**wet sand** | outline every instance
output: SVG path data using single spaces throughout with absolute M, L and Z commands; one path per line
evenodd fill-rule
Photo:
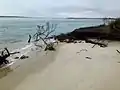
M 28 76 L 34 74 L 32 73 L 42 72 L 50 63 L 54 62 L 55 59 L 54 59 L 57 53 L 57 51 L 55 52 L 32 52 L 35 54 L 29 57 L 31 58 L 27 59 L 19 60 L 9 68 L 1 69 L 0 70 L 0 90 L 15 90 L 16 87 L 24 81 L 24 79 L 28 77 Z
M 29 63 L 22 63 L 22 65 L 14 70 L 6 76 L 2 77 L 0 80 L 0 90 L 120 90 L 120 63 L 120 55 L 116 50 L 116 49 L 120 50 L 120 43 L 118 42 L 110 42 L 107 48 L 102 48 L 98 46 L 95 46 L 94 48 L 90 48 L 94 45 L 92 44 L 86 43 L 66 44 L 62 45 L 57 52 L 51 52 L 47 54 L 49 56 L 45 56 L 41 57 L 39 54 L 36 58 L 37 58 L 35 61 L 35 57 L 32 57 L 34 60 L 31 59 Z

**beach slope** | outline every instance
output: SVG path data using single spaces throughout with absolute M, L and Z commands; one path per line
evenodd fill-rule
M 39 70 L 26 76 L 17 86 L 15 86 L 14 90 L 120 90 L 120 66 L 120 54 L 115 50 L 118 49 L 119 51 L 120 47 L 118 42 L 111 42 L 108 47 L 104 48 L 97 46 L 97 44 L 94 48 L 90 48 L 94 45 L 93 44 L 87 43 L 78 43 L 74 44 L 74 43 L 69 44 L 65 44 L 61 46 L 58 53 L 54 59 L 56 59 L 48 65 L 41 71 L 39 71 Z M 14 81 L 12 82 L 11 80 L 11 83 L 14 83 Z M 0 89 L 0 90 L 4 90 L 5 89 Z M 18 74 L 18 78 L 20 77 Z M 35 68 L 39 69 L 38 67 Z

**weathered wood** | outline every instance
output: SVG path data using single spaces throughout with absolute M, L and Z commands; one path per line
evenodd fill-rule
M 21 59 L 25 59 L 30 57 L 28 56 L 22 55 L 20 58 Z
M 93 48 L 97 45 L 95 44 L 91 47 Z M 97 41 L 97 42 L 101 41 L 96 39 L 95 42 Z
M 32 36 L 29 34 L 28 44 L 29 42 L 30 44 Z
M 0 57 L 0 65 L 4 64 L 8 64 L 9 62 L 10 61 L 6 60 L 10 55 L 10 53 L 7 48 L 4 48 L 4 49 L 1 54 Z M 6 50 L 7 54 L 5 52 Z
M 115 50 L 119 53 L 120 55 L 120 51 L 119 50 Z
M 21 52 L 13 52 L 11 53 L 10 54 L 10 55 L 17 54 Z
M 91 47 L 93 48 L 97 45 L 95 44 Z
M 89 39 L 85 39 L 86 44 L 87 43 L 91 43 L 97 45 L 99 45 L 101 47 L 107 47 L 107 44 L 94 41 L 93 41 Z
M 55 51 L 54 44 L 52 43 L 50 44 L 48 44 L 45 49 L 45 51 L 50 50 L 51 51 Z
M 86 57 L 86 59 L 93 59 L 90 57 Z
M 55 30 L 57 25 L 55 24 L 56 25 L 51 24 L 48 22 L 47 21 L 46 25 L 37 25 L 37 32 L 32 36 L 35 38 L 35 42 L 38 41 L 36 42 L 40 41 L 44 41 L 42 42 L 44 43 L 46 47 L 45 50 L 52 50 L 53 48 L 56 49 L 54 47 L 54 42 L 52 42 L 53 44 L 50 44 L 48 41 L 50 36 Z

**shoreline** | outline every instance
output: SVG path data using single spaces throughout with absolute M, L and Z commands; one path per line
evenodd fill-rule
M 114 41 L 109 41 L 104 38 L 105 40 L 100 39 L 99 36 L 103 35 L 106 37 L 107 32 L 105 32 L 104 31 L 106 26 L 104 25 L 100 25 L 100 26 L 81 28 L 74 31 L 66 34 L 62 34 L 57 36 L 56 39 L 60 40 L 62 40 L 67 43 L 61 43 L 56 47 L 56 51 L 44 51 L 40 48 L 39 50 L 33 43 L 26 45 L 26 46 L 19 49 L 20 53 L 12 56 L 7 59 L 11 59 L 11 60 L 17 56 L 21 57 L 21 55 L 26 55 L 31 57 L 24 59 L 19 60 L 21 59 L 16 60 L 14 64 L 7 68 L 1 69 L 0 70 L 0 90 L 39 90 L 37 89 L 44 90 L 97 90 L 101 90 L 101 88 L 104 90 L 118 90 L 120 89 L 119 84 L 120 78 L 119 80 L 120 73 L 119 68 L 120 70 L 120 64 L 119 66 L 120 60 L 120 46 L 120 42 Z M 86 30 L 84 31 L 80 31 L 81 29 Z M 86 35 L 90 36 L 92 37 L 87 37 Z M 94 30 L 90 31 L 89 29 Z M 96 29 L 99 31 L 95 31 Z M 100 33 L 103 31 L 104 33 Z M 42 44 L 41 42 L 38 44 Z M 92 34 L 89 33 L 91 32 Z M 79 41 L 76 40 L 81 40 Z
M 0 70 L 1 73 L 2 71 L 2 75 L 0 72 L 0 90 L 14 90 L 15 87 L 21 83 L 24 79 L 30 75 L 32 75 L 34 73 L 41 72 L 46 68 L 53 62 L 54 62 L 57 55 L 59 51 L 59 49 L 61 46 L 62 45 L 58 45 L 56 48 L 56 51 L 49 51 L 48 50 L 47 55 L 45 51 L 41 52 L 31 52 L 35 54 L 30 57 L 30 58 L 23 60 L 19 60 L 9 68 L 3 69 L 5 70 Z M 9 83 L 9 81 L 12 81 L 12 83 Z M 7 88 L 6 86 L 7 84 Z
M 76 90 L 81 90 L 79 89 L 86 90 L 101 90 L 102 87 L 102 90 L 118 90 L 120 89 L 119 84 L 120 78 L 119 80 L 120 73 L 119 69 L 120 69 L 119 61 L 120 55 L 120 54 L 116 52 L 116 49 L 120 50 L 120 45 L 119 47 L 120 42 L 115 42 L 113 41 L 109 42 L 109 43 L 108 47 L 102 48 L 97 45 L 93 48 L 91 47 L 95 44 L 88 43 L 84 43 L 84 41 L 80 42 L 82 43 L 63 43 L 59 44 L 55 52 L 48 51 L 47 55 L 46 56 L 46 52 L 39 52 L 30 58 L 22 61 L 22 60 L 17 62 L 22 64 L 21 65 L 12 71 L 12 72 L 5 76 L 0 79 L 0 90 L 39 90 L 37 89 L 46 90 L 71 90 L 69 89 Z M 84 49 L 87 49 L 84 51 L 80 51 Z M 91 58 L 86 58 L 86 57 L 90 57 Z
M 90 48 L 94 45 L 90 43 L 84 43 L 84 41 L 80 43 L 67 43 L 60 45 L 56 52 L 48 52 L 47 56 L 43 56 L 42 60 L 40 54 L 36 55 L 39 57 L 33 56 L 29 63 L 27 63 L 27 59 L 25 64 L 24 62 L 21 67 L 18 68 L 12 73 L 5 77 L 1 79 L 0 80 L 0 89 L 3 90 L 39 90 L 37 89 L 46 90 L 71 90 L 69 89 L 76 90 L 81 90 L 79 89 L 86 90 L 101 90 L 102 87 L 102 90 L 118 90 L 120 89 L 119 84 L 120 78 L 119 80 L 120 72 L 119 70 L 120 68 L 119 62 L 120 54 L 116 52 L 116 49 L 120 50 L 120 45 L 119 47 L 120 42 L 110 42 L 108 46 L 109 47 L 104 48 L 100 47 L 97 44 L 94 48 Z M 86 51 L 80 51 L 84 49 L 88 50 Z M 90 57 L 92 59 L 87 59 L 86 57 Z M 35 57 L 37 59 L 39 60 L 35 60 Z M 12 81 L 12 83 L 9 82 Z

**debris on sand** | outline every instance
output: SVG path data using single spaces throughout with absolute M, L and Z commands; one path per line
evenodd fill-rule
M 120 61 L 118 62 L 119 64 L 120 62 Z
M 75 53 L 79 53 L 83 51 L 87 52 L 89 50 L 86 49 L 82 49 L 78 52 Z
M 21 59 L 25 59 L 30 57 L 28 56 L 22 55 L 20 58 Z
M 81 49 L 80 52 L 83 51 L 89 51 L 86 49 Z
M 73 41 L 75 45 L 75 43 L 79 43 L 77 41 Z
M 12 52 L 10 53 L 11 55 L 21 53 L 19 52 Z
M 119 50 L 115 50 L 119 53 L 120 55 L 120 51 Z
M 90 57 L 86 57 L 86 59 L 93 59 Z
M 95 46 L 95 45 L 99 45 L 101 47 L 107 47 L 108 45 L 107 44 L 96 41 L 90 40 L 91 39 L 86 39 L 85 42 L 88 43 L 95 44 L 92 48 L 96 47 Z
M 14 59 L 19 59 L 19 57 L 15 57 Z

